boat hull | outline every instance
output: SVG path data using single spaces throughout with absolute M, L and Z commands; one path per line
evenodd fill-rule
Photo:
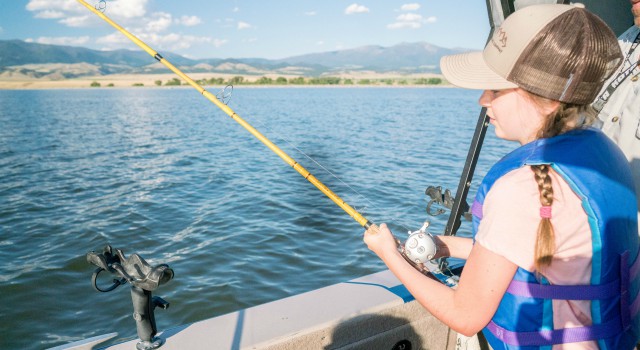
M 166 341 L 160 349 L 168 350 L 179 349 L 338 349 L 433 349 L 444 350 L 455 349 L 457 334 L 439 321 L 417 303 L 390 271 L 383 271 L 347 282 L 341 283 L 194 323 L 167 329 L 158 335 Z M 131 339 L 105 347 L 112 350 L 135 349 L 138 339 Z M 96 348 L 94 343 L 69 344 L 59 349 L 87 349 Z

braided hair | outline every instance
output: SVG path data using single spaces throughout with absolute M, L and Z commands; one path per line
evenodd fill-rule
M 564 103 L 560 102 L 559 107 L 547 117 L 538 133 L 537 138 L 548 138 L 559 135 L 568 131 L 591 124 L 595 118 L 595 114 L 590 105 L 579 105 Z M 551 265 L 554 254 L 556 249 L 555 244 L 555 235 L 554 230 L 550 217 L 542 217 L 538 226 L 535 248 L 534 263 L 536 271 L 540 272 Z M 534 174 L 535 180 L 538 186 L 540 203 L 542 207 L 551 207 L 554 199 L 554 195 L 551 177 L 549 177 L 550 165 L 546 164 L 532 165 L 530 167 Z M 534 102 L 539 106 L 551 103 L 552 100 L 529 93 L 528 93 Z

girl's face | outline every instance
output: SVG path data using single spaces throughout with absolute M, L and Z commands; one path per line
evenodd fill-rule
M 487 108 L 487 114 L 490 118 L 490 122 L 495 126 L 495 133 L 500 138 L 511 141 L 516 141 L 523 145 L 536 139 L 539 131 L 542 127 L 544 116 L 541 114 L 540 109 L 524 91 L 518 88 L 513 89 L 499 90 L 485 90 L 478 101 L 480 105 Z

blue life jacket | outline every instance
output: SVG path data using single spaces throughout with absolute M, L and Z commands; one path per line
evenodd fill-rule
M 550 349 L 555 344 L 597 340 L 601 349 L 625 350 L 634 348 L 640 337 L 639 258 L 640 241 L 637 231 L 637 206 L 632 179 L 627 161 L 621 151 L 600 130 L 590 128 L 572 131 L 556 137 L 534 141 L 513 151 L 493 166 L 482 181 L 472 208 L 474 238 L 482 216 L 482 204 L 487 194 L 497 179 L 511 171 L 526 165 L 548 164 L 565 180 L 580 199 L 587 214 L 591 230 L 593 251 L 591 285 L 573 286 L 549 285 L 548 281 L 522 268 L 518 269 L 494 316 L 483 332 L 493 349 Z M 591 300 L 592 326 L 553 330 L 552 299 L 569 300 Z

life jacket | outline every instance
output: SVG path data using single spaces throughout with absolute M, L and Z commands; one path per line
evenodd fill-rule
M 601 349 L 622 350 L 634 348 L 640 337 L 640 279 L 639 238 L 637 232 L 637 207 L 633 183 L 628 164 L 621 151 L 599 129 L 587 128 L 572 131 L 552 138 L 536 140 L 511 152 L 492 167 L 483 180 L 472 207 L 474 238 L 482 217 L 482 204 L 495 181 L 509 172 L 526 165 L 548 164 L 565 180 L 580 199 L 587 214 L 591 231 L 593 251 L 592 270 L 590 285 L 571 286 L 551 285 L 543 278 L 536 278 L 535 274 L 521 268 L 518 269 L 494 316 L 483 332 L 493 349 L 549 349 L 555 344 L 597 340 Z M 552 299 L 569 300 L 590 300 L 593 325 L 575 328 L 553 329 Z

